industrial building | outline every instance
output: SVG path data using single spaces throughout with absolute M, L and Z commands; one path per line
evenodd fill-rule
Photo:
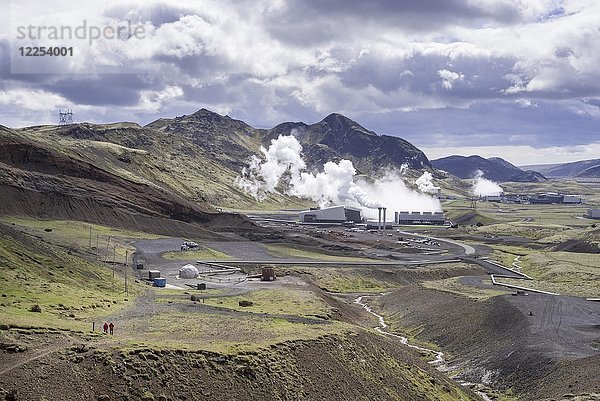
M 565 195 L 564 194 L 562 203 L 569 204 L 579 204 L 583 203 L 583 200 L 581 196 L 579 195 Z
M 388 221 L 384 223 L 383 220 L 367 220 L 366 223 L 366 229 L 369 230 L 389 230 L 393 229 L 393 223 L 392 221 Z
M 353 222 L 358 223 L 362 222 L 362 214 L 361 209 L 342 205 L 335 206 L 317 209 L 313 209 L 300 212 L 299 217 L 300 222 L 305 223 L 336 223 Z
M 396 224 L 420 224 L 441 225 L 445 224 L 446 220 L 444 212 L 415 212 L 401 211 L 395 213 L 394 220 Z
M 488 196 L 484 196 L 483 199 L 488 202 L 502 202 L 504 198 L 503 199 L 503 195 L 486 195 Z
M 591 219 L 600 219 L 600 209 L 595 209 L 589 208 L 584 215 L 584 217 Z
M 583 203 L 583 198 L 579 195 L 574 195 L 554 193 L 540 193 L 536 195 L 528 197 L 529 203 L 534 204 L 579 204 Z

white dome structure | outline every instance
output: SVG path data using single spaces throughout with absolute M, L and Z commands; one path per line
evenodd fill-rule
M 179 277 L 182 279 L 192 279 L 197 277 L 199 273 L 198 269 L 194 266 L 190 264 L 188 264 L 184 266 L 179 270 Z

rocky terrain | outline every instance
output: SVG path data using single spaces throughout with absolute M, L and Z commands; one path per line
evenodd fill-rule
M 321 164 L 327 161 L 343 158 L 351 160 L 357 169 L 363 173 L 374 173 L 381 169 L 388 167 L 398 168 L 404 164 L 413 169 L 431 168 L 431 164 L 424 153 L 408 142 L 400 138 L 386 135 L 378 135 L 374 132 L 366 129 L 354 121 L 342 115 L 333 113 L 317 123 L 309 125 L 301 122 L 293 123 L 282 123 L 269 130 L 263 141 L 266 142 L 282 134 L 293 133 L 303 145 L 307 145 L 306 154 L 313 164 Z

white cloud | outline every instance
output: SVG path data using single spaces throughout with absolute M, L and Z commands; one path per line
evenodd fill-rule
M 583 160 L 600 158 L 600 142 L 596 142 L 585 145 L 575 146 L 553 146 L 542 148 L 536 148 L 529 146 L 479 146 L 457 147 L 420 147 L 431 161 L 432 160 L 452 155 L 460 155 L 464 156 L 477 155 L 487 158 L 492 157 L 500 157 L 517 166 L 522 165 L 564 163 Z
M 42 90 L 20 89 L 14 89 L 12 90 L 0 91 L 0 104 L 7 106 L 15 106 L 29 110 L 34 110 L 47 111 L 70 106 L 71 102 L 56 94 Z
M 145 111 L 158 111 L 162 106 L 164 102 L 172 101 L 180 97 L 184 94 L 183 90 L 178 86 L 173 86 L 166 87 L 162 90 L 158 91 L 154 91 L 144 90 L 140 92 L 140 97 L 139 104 L 133 108 Z
M 457 81 L 462 81 L 464 80 L 464 76 L 465 75 L 443 69 L 445 70 L 438 70 L 437 73 L 442 79 L 442 85 L 445 89 L 449 90 L 453 88 L 453 84 Z
M 581 103 L 580 98 L 600 98 L 600 33 L 598 29 L 599 2 L 588 0 L 470 0 L 463 2 L 403 2 L 379 0 L 354 8 L 341 2 L 297 1 L 292 0 L 245 2 L 209 0 L 111 0 L 103 2 L 85 2 L 73 9 L 67 0 L 48 1 L 34 0 L 13 3 L 13 24 L 77 24 L 85 19 L 90 24 L 113 24 L 127 20 L 144 24 L 146 39 L 102 40 L 93 47 L 77 46 L 81 59 L 61 60 L 60 66 L 66 74 L 51 77 L 37 74 L 30 81 L 4 73 L 0 90 L 32 91 L 36 96 L 5 95 L 3 102 L 16 115 L 35 106 L 38 98 L 46 98 L 42 105 L 69 104 L 90 114 L 81 113 L 88 119 L 116 118 L 104 113 L 110 96 L 99 96 L 89 90 L 89 82 L 102 79 L 102 67 L 137 78 L 109 89 L 133 94 L 117 104 L 126 120 L 145 119 L 207 107 L 239 116 L 256 125 L 269 126 L 287 119 L 308 120 L 336 111 L 358 118 L 364 114 L 395 113 L 396 119 L 381 131 L 390 134 L 388 127 L 399 125 L 409 112 L 423 110 L 435 111 L 447 108 L 468 110 L 489 100 L 508 102 L 513 111 L 541 110 L 545 104 L 551 114 L 558 113 L 579 122 L 599 118 L 598 106 Z M 489 131 L 521 132 L 529 127 L 493 127 L 493 118 L 472 112 L 471 121 L 489 121 Z M 10 31 L 0 33 L 0 41 L 14 34 Z M 414 23 L 398 24 L 398 20 L 415 19 Z M 90 72 L 81 76 L 67 72 Z M 484 133 L 478 143 L 487 143 Z M 0 42 L 2 60 L 6 56 Z M 60 85 L 73 81 L 77 85 Z

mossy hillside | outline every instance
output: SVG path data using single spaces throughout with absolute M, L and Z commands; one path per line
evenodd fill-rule
M 97 263 L 93 263 L 58 246 L 38 241 L 33 242 L 24 236 L 6 234 L 6 230 L 0 230 L 0 295 L 1 322 L 8 325 L 30 327 L 45 327 L 81 330 L 90 330 L 92 321 L 126 307 L 143 288 L 130 275 L 127 295 L 124 291 L 124 269 L 116 266 L 114 278 L 111 268 Z M 31 312 L 35 304 L 40 307 L 41 312 Z

